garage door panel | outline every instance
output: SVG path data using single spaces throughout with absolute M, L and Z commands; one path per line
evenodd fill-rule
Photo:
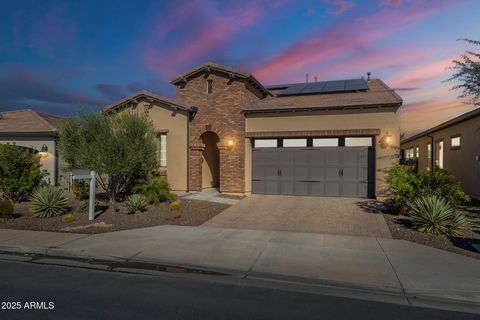
M 325 183 L 323 182 L 311 182 L 310 185 L 310 195 L 317 196 L 324 196 L 325 194 Z
M 252 157 L 252 189 L 253 193 L 326 196 L 366 197 L 371 188 L 371 170 L 369 170 L 369 162 L 373 159 L 367 148 L 359 147 L 326 147 L 322 148 L 273 148 L 266 150 L 254 150 Z
M 297 181 L 295 181 L 294 184 L 294 194 L 301 195 L 308 195 L 310 194 L 309 189 L 309 182 Z
M 325 182 L 324 184 L 325 192 L 325 196 L 338 196 L 341 194 L 340 189 L 340 183 L 338 182 Z

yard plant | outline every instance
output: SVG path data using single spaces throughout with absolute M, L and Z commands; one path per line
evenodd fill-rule
M 58 188 L 51 185 L 46 185 L 38 188 L 34 190 L 30 198 L 31 203 L 30 210 L 33 216 L 39 218 L 47 218 L 52 217 L 59 216 L 67 212 L 68 208 L 68 202 L 64 195 L 62 190 Z
M 454 236 L 460 236 L 467 224 L 467 220 L 465 216 L 458 211 L 443 198 L 435 195 L 420 197 L 415 201 L 410 214 L 413 220 L 412 223 L 414 228 L 422 232 L 439 235 Z
M 72 191 L 75 196 L 76 200 L 85 200 L 89 199 L 89 185 L 86 181 L 80 180 L 78 181 L 74 181 L 72 188 Z
M 157 177 L 151 177 L 145 180 L 144 179 L 138 180 L 133 190 L 136 192 L 142 193 L 147 199 L 149 203 L 158 203 L 166 201 L 171 200 L 173 196 L 172 197 L 170 186 L 167 180 Z
M 391 168 L 387 175 L 387 182 L 394 201 L 394 206 L 399 212 L 404 212 L 408 209 L 408 205 L 414 202 L 417 198 L 435 195 L 444 199 L 450 204 L 454 206 L 471 200 L 464 192 L 460 185 L 450 173 L 438 167 L 431 171 L 427 170 L 418 174 L 414 173 L 410 167 L 401 165 Z
M 9 219 L 13 217 L 14 207 L 11 201 L 7 199 L 1 199 L 0 197 L 0 218 L 7 219 Z
M 32 150 L 14 145 L 0 144 L 0 194 L 14 202 L 18 202 L 25 196 L 41 183 L 47 172 L 41 170 L 41 165 L 38 158 L 33 154 Z
M 123 113 L 109 115 L 102 113 L 89 113 L 71 117 L 65 120 L 59 127 L 59 150 L 69 169 L 78 168 L 97 171 L 97 183 L 103 189 L 114 204 L 125 196 L 127 190 L 137 179 L 147 176 L 155 166 L 156 160 L 156 145 L 155 134 L 152 123 L 147 119 L 130 112 L 121 112 Z
M 128 214 L 134 214 L 138 212 L 142 212 L 146 210 L 147 203 L 147 199 L 141 194 L 132 194 L 127 198 L 125 202 L 126 212 Z

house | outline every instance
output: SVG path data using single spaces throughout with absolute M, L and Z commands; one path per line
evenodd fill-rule
M 451 173 L 460 181 L 465 192 L 470 195 L 480 199 L 480 109 L 476 109 L 448 121 L 403 140 L 400 145 L 406 160 L 413 159 L 418 162 L 418 171 L 430 169 L 436 165 L 447 170 Z
M 216 186 L 223 193 L 247 193 L 358 197 L 385 196 L 385 172 L 398 162 L 399 148 L 399 109 L 403 100 L 380 79 L 360 79 L 288 84 L 265 86 L 251 74 L 213 63 L 207 62 L 177 76 L 170 83 L 176 86 L 176 98 L 170 99 L 144 90 L 106 106 L 103 110 L 107 112 L 135 112 L 151 119 L 157 131 L 159 152 L 157 173 L 168 178 L 174 192 L 193 192 Z
M 43 169 L 47 170 L 48 174 L 46 178 L 50 183 L 55 184 L 59 183 L 58 155 L 57 154 L 57 124 L 64 118 L 57 116 L 28 109 L 24 110 L 10 111 L 0 113 L 0 143 L 5 144 L 13 144 L 24 147 L 31 148 L 37 151 L 40 157 L 40 162 Z

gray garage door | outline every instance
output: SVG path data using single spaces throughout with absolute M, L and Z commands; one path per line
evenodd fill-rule
M 374 183 L 370 177 L 374 169 L 368 166 L 373 154 L 372 148 L 364 147 L 325 147 L 323 148 L 262 148 L 253 150 L 252 183 L 252 193 L 265 194 L 299 195 L 356 197 L 369 197 Z

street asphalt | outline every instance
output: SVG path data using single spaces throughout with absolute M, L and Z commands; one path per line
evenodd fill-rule
M 0 261 L 0 294 L 2 306 L 0 313 L 0 319 L 367 319 L 371 320 L 376 319 L 478 319 L 478 315 L 371 301 L 280 289 L 246 285 L 242 282 L 232 283 L 213 280 L 214 276 L 171 275 L 167 273 L 152 275 L 146 275 L 37 264 L 29 262 L 7 261 Z M 11 309 L 13 305 L 19 305 L 22 310 L 4 310 L 3 306 Z M 29 309 L 42 306 L 48 310 Z

